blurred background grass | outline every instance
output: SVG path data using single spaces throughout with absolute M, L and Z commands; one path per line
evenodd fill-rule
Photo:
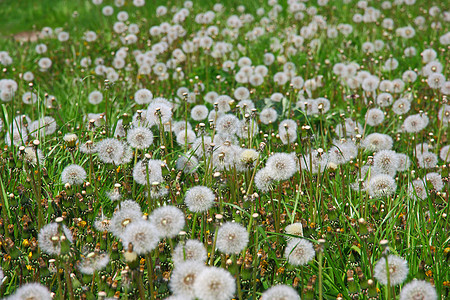
M 23 32 L 29 32 L 35 30 L 41 30 L 44 26 L 57 27 L 64 27 L 70 25 L 74 19 L 74 11 L 78 13 L 76 22 L 80 29 L 84 28 L 95 30 L 99 25 L 97 17 L 103 6 L 110 5 L 115 8 L 115 15 L 121 8 L 116 8 L 113 0 L 104 0 L 102 4 L 98 7 L 93 4 L 91 0 L 0 0 L 0 36 L 4 38 Z M 260 7 L 267 6 L 266 1 L 260 0 L 246 0 L 248 1 L 236 0 L 217 1 L 211 0 L 194 0 L 194 6 L 199 6 L 210 10 L 214 4 L 220 2 L 228 9 L 235 8 L 239 5 L 245 5 L 247 11 L 253 13 Z M 145 10 L 140 11 L 144 17 L 154 16 L 156 7 L 160 5 L 164 5 L 168 7 L 176 6 L 181 7 L 185 1 L 179 0 L 172 1 L 162 0 L 147 0 Z M 130 6 L 132 2 L 131 0 L 126 0 L 126 7 Z M 279 3 L 287 1 L 279 1 Z

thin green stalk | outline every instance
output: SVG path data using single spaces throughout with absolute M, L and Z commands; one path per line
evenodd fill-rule
M 146 260 L 147 258 L 147 269 L 148 275 L 147 273 L 148 278 L 149 288 L 149 297 L 150 299 L 154 299 L 154 295 L 153 276 L 153 270 L 151 253 L 150 251 L 147 255 Z

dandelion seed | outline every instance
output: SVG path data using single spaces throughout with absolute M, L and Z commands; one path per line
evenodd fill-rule
M 145 163 L 141 160 L 134 166 L 133 171 L 133 179 L 139 184 L 143 185 L 147 185 L 147 183 L 158 182 L 163 182 L 162 172 L 162 168 L 163 162 L 160 160 L 149 160 L 147 164 L 148 168 Z M 148 181 L 147 178 L 147 170 L 148 172 Z
M 153 142 L 153 134 L 150 129 L 149 129 L 145 127 L 135 127 L 137 128 L 130 129 L 127 133 L 127 140 L 131 147 L 138 149 L 147 149 Z
M 407 276 L 409 271 L 406 259 L 393 255 L 389 255 L 388 258 L 389 273 L 390 279 L 390 285 L 395 286 L 403 283 Z M 386 285 L 387 281 L 386 259 L 383 256 L 376 264 L 374 268 L 374 276 L 381 284 Z
M 286 153 L 276 153 L 269 157 L 266 164 L 266 168 L 270 173 L 270 177 L 274 180 L 286 180 L 293 176 L 297 170 L 296 165 L 294 158 L 290 155 Z
M 310 262 L 314 258 L 315 254 L 314 248 L 312 243 L 304 239 L 294 238 L 289 241 L 285 249 L 284 255 L 290 264 L 297 266 L 304 265 Z
M 41 250 L 46 253 L 52 255 L 59 255 L 61 252 L 61 242 L 65 239 L 71 243 L 73 242 L 72 235 L 70 231 L 65 225 L 54 223 L 50 223 L 41 228 L 38 235 L 38 243 Z M 60 232 L 59 226 L 62 226 Z
M 385 174 L 378 174 L 374 176 L 372 176 L 367 185 L 367 190 L 368 194 L 372 197 L 376 197 L 391 196 L 395 191 L 397 187 L 397 184 L 396 184 L 394 179 L 390 176 Z
M 105 163 L 113 163 L 119 165 L 123 157 L 125 151 L 125 147 L 122 141 L 112 138 L 107 138 L 102 140 L 96 144 L 96 152 L 97 150 L 99 160 Z
M 109 231 L 115 236 L 119 238 L 123 237 L 124 233 L 126 229 L 130 224 L 138 222 L 142 220 L 142 214 L 140 210 L 134 207 L 130 208 L 125 207 L 116 211 L 110 221 Z
M 110 259 L 108 254 L 104 253 L 99 253 L 91 252 L 85 257 L 84 257 L 78 265 L 78 267 L 81 273 L 91 275 L 95 273 L 93 272 L 99 271 L 105 268 L 109 262 Z
M 300 297 L 296 291 L 291 287 L 287 285 L 280 284 L 272 287 L 267 290 L 262 294 L 261 299 L 262 300 L 300 300 Z
M 181 264 L 186 261 L 190 261 L 194 262 L 203 263 L 207 260 L 207 252 L 203 244 L 197 240 L 187 240 L 185 244 L 179 243 L 175 248 L 172 255 L 172 259 L 175 265 Z
M 231 274 L 227 271 L 223 269 L 215 267 L 207 267 L 198 275 L 195 281 L 194 286 L 194 293 L 196 297 L 200 300 L 230 300 L 234 295 L 236 289 L 236 285 L 235 280 Z
M 173 270 L 169 284 L 170 288 L 174 295 L 184 296 L 183 300 L 184 299 L 195 299 L 194 284 L 199 274 L 204 270 L 205 266 L 203 263 L 196 261 L 188 261 L 186 262 L 178 263 Z
M 400 293 L 399 299 L 402 300 L 437 300 L 438 296 L 436 290 L 433 285 L 426 281 L 422 280 L 418 280 L 414 279 L 414 280 L 404 285 Z
M 149 218 L 150 223 L 155 227 L 158 233 L 162 237 L 173 238 L 184 228 L 185 222 L 184 213 L 179 209 L 174 206 L 167 205 L 158 208 L 153 211 Z
M 129 223 L 125 228 L 121 236 L 123 245 L 126 251 L 130 242 L 133 246 L 133 250 L 136 254 L 141 255 L 146 254 L 156 248 L 159 242 L 159 236 L 158 232 L 154 226 L 150 223 L 146 221 L 141 220 Z
M 203 186 L 196 186 L 189 189 L 186 193 L 185 198 L 185 202 L 188 208 L 193 212 L 202 212 L 206 211 L 212 207 L 214 203 L 215 196 L 212 190 L 207 187 Z
M 47 287 L 44 286 L 38 283 L 27 283 L 18 288 L 16 292 L 10 299 L 27 300 L 31 299 L 34 300 L 51 300 L 52 298 L 51 294 Z
M 64 169 L 61 174 L 61 179 L 62 183 L 67 184 L 67 183 L 71 185 L 81 185 L 85 180 L 87 176 L 87 174 L 85 170 L 81 166 L 74 164 L 73 164 L 64 168 Z
M 217 233 L 217 246 L 218 250 L 224 253 L 229 254 L 237 254 L 243 250 L 244 250 L 248 243 L 249 239 L 249 235 L 245 227 L 237 223 L 227 222 L 222 225 L 219 229 Z

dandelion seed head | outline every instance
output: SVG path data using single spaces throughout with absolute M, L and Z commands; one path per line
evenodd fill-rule
M 194 284 L 198 276 L 203 270 L 205 266 L 202 262 L 196 261 L 187 261 L 176 264 L 171 276 L 169 286 L 174 295 L 183 296 L 183 299 L 195 299 Z
M 127 250 L 130 243 L 133 245 L 133 250 L 136 254 L 141 255 L 146 254 L 156 248 L 159 242 L 159 236 L 158 232 L 154 226 L 150 223 L 141 219 L 131 223 L 125 227 L 121 236 L 123 245 L 125 250 Z
M 293 157 L 286 153 L 276 153 L 269 157 L 266 163 L 266 168 L 270 173 L 270 177 L 274 180 L 286 180 L 293 176 L 297 170 L 296 163 Z
M 204 246 L 199 240 L 194 240 L 188 239 L 185 244 L 179 243 L 175 248 L 172 255 L 172 259 L 175 265 L 175 266 L 182 263 L 186 261 L 190 261 L 194 262 L 203 263 L 207 260 L 207 252 Z
M 284 255 L 290 264 L 297 266 L 304 265 L 310 262 L 314 258 L 315 254 L 314 248 L 312 243 L 304 239 L 294 238 L 289 241 L 285 249 Z
M 267 290 L 262 294 L 261 299 L 262 300 L 300 300 L 300 296 L 298 294 L 295 289 L 287 285 L 280 284 L 272 287 Z
M 437 300 L 438 296 L 436 290 L 431 283 L 424 280 L 418 280 L 414 279 L 414 280 L 408 283 L 402 287 L 399 298 L 401 300 Z
M 407 276 L 409 271 L 406 259 L 393 255 L 389 255 L 387 259 L 388 259 L 389 272 L 390 278 L 390 285 L 395 286 L 403 283 Z M 387 281 L 386 259 L 383 256 L 376 264 L 374 268 L 374 276 L 381 284 L 386 285 Z
M 196 297 L 200 300 L 230 300 L 234 295 L 236 289 L 236 285 L 234 277 L 227 271 L 221 268 L 213 267 L 207 267 L 201 271 L 195 281 L 194 286 L 194 293 Z
M 61 174 L 61 179 L 62 183 L 66 184 L 67 183 L 71 185 L 81 185 L 85 180 L 87 176 L 87 174 L 83 167 L 80 166 L 75 164 L 71 164 L 71 165 L 65 167 Z
M 193 212 L 202 212 L 206 211 L 213 206 L 215 198 L 213 191 L 209 188 L 204 186 L 196 186 L 189 189 L 186 193 L 185 198 L 185 202 L 188 208 Z
M 73 240 L 72 234 L 70 231 L 65 225 L 61 224 L 54 223 L 50 223 L 41 228 L 38 235 L 38 243 L 41 250 L 46 253 L 52 255 L 59 255 L 61 252 L 61 243 L 64 237 L 66 239 L 72 244 Z M 62 226 L 60 233 L 59 226 Z
M 243 250 L 247 246 L 249 239 L 249 235 L 246 228 L 239 224 L 231 222 L 227 222 L 222 225 L 219 229 L 217 233 L 217 246 L 218 250 L 224 253 L 229 254 L 237 254 Z
M 390 176 L 386 174 L 378 174 L 374 176 L 372 176 L 367 185 L 367 191 L 370 196 L 373 197 L 391 196 L 395 191 L 397 187 L 397 185 L 394 179 Z
M 185 219 L 184 214 L 181 210 L 174 206 L 168 205 L 166 206 L 162 206 L 154 210 L 151 214 L 149 218 L 150 223 L 155 227 L 158 233 L 161 237 L 168 238 L 174 238 L 183 228 L 185 224 Z
M 52 298 L 51 294 L 47 287 L 44 286 L 38 283 L 27 283 L 18 288 L 11 298 L 11 299 L 26 300 L 51 300 Z
M 149 129 L 145 127 L 136 127 L 132 129 L 130 129 L 127 133 L 127 140 L 131 147 L 138 149 L 145 149 L 149 147 L 153 142 L 153 134 L 150 129 Z

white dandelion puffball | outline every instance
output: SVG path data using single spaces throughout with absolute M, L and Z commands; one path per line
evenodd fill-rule
M 293 238 L 295 239 L 290 240 L 287 245 L 284 254 L 285 258 L 287 258 L 288 262 L 293 265 L 296 266 L 304 265 L 310 262 L 314 258 L 315 254 L 314 248 L 312 243 L 307 240 L 298 238 Z
M 194 286 L 194 293 L 196 297 L 200 300 L 229 300 L 233 298 L 236 289 L 236 285 L 234 277 L 230 273 L 224 269 L 215 267 L 208 267 L 203 270 L 198 276 L 195 281 Z
M 243 250 L 244 250 L 247 245 L 249 241 L 249 235 L 246 228 L 239 224 L 231 222 L 227 222 L 222 225 L 219 229 L 217 233 L 217 246 L 218 250 L 224 253 L 229 254 L 237 254 Z
M 404 259 L 395 255 L 389 255 L 387 259 L 388 259 L 389 272 L 390 278 L 390 285 L 395 286 L 403 283 L 407 276 L 409 271 L 406 259 Z M 374 276 L 381 284 L 386 285 L 387 281 L 386 259 L 383 256 L 376 264 L 374 268 Z

